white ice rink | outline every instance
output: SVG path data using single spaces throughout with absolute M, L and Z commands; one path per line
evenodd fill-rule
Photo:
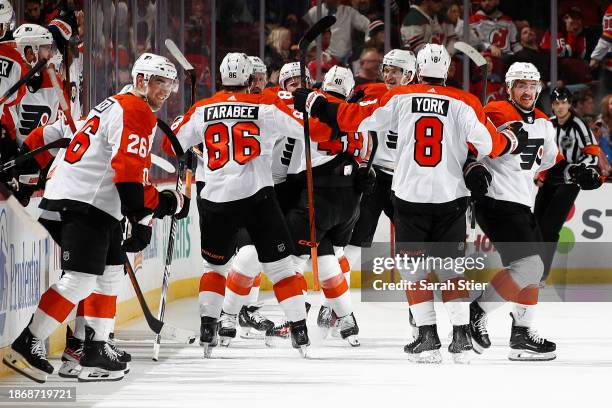
M 151 345 L 144 340 L 151 337 L 142 319 L 130 323 L 117 333 L 118 339 L 132 339 L 118 344 L 132 354 L 131 372 L 121 382 L 101 383 L 81 383 L 63 380 L 54 373 L 45 386 L 77 386 L 77 402 L 45 406 L 88 407 L 316 407 L 393 407 L 511 407 L 515 408 L 576 407 L 612 407 L 612 323 L 610 319 L 612 303 L 541 303 L 536 324 L 541 334 L 557 343 L 557 360 L 547 362 L 511 362 L 506 359 L 510 324 L 507 306 L 496 312 L 489 318 L 489 330 L 494 346 L 484 355 L 476 358 L 467 367 L 453 364 L 446 351 L 450 327 L 443 308 L 439 308 L 439 332 L 442 340 L 445 360 L 442 365 L 413 365 L 406 360 L 403 347 L 409 337 L 407 305 L 398 303 L 360 303 L 358 291 L 353 291 L 356 313 L 360 329 L 361 348 L 352 348 L 340 339 L 322 340 L 316 326 L 316 316 L 320 302 L 318 293 L 310 295 L 313 306 L 309 319 L 311 346 L 308 359 L 302 359 L 287 341 L 279 340 L 277 348 L 266 348 L 262 341 L 236 339 L 229 348 L 215 348 L 212 359 L 204 360 L 199 346 L 162 344 L 159 363 L 151 361 Z M 171 302 L 166 313 L 167 320 L 178 326 L 199 330 L 196 298 Z M 34 383 L 15 375 L 0 379 L 0 386 L 34 386 Z M 280 320 L 281 310 L 269 299 L 262 311 L 275 320 Z M 59 369 L 59 358 L 51 362 Z

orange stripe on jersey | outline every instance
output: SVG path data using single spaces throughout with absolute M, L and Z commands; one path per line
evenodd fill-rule
M 7 43 L 2 43 L 4 44 L 0 44 L 0 55 L 4 56 L 18 63 L 21 70 L 20 74 L 20 78 L 23 78 L 30 69 L 30 68 L 24 60 L 20 53 L 12 46 Z M 6 107 L 12 106 L 20 102 L 26 92 L 26 87 L 24 83 L 18 90 L 15 95 L 14 99 L 10 100 L 5 106 Z
M 456 277 L 448 280 L 445 282 L 452 283 L 452 289 L 448 289 L 442 290 L 442 298 L 443 302 L 447 302 L 459 299 L 467 299 L 469 296 L 468 290 L 459 288 L 460 282 L 464 283 L 463 284 L 462 288 L 465 288 L 465 278 L 460 277 Z
M 383 83 L 375 82 L 377 83 L 369 83 L 356 87 L 356 91 L 360 89 L 364 91 L 364 97 L 361 99 L 364 101 L 368 100 L 372 100 L 381 98 L 384 94 L 388 92 L 387 86 Z
M 425 302 L 429 301 L 433 301 L 433 291 L 428 289 L 421 289 L 421 281 L 428 285 L 429 280 L 425 279 L 416 282 L 413 289 L 409 289 L 405 291 L 409 304 L 410 305 L 414 305 Z
M 495 289 L 501 297 L 508 301 L 514 301 L 519 293 L 521 289 L 511 276 L 510 272 L 506 269 L 501 269 L 493 278 L 490 283 Z
M 285 278 L 273 285 L 273 289 L 278 302 L 281 302 L 292 297 L 302 295 L 302 285 L 298 276 L 295 275 L 290 277 Z
M 343 274 L 340 274 L 335 276 L 321 282 L 321 287 L 323 291 L 326 298 L 331 299 L 336 298 L 347 292 L 348 286 L 345 278 Z
M 350 273 L 351 271 L 351 267 L 349 262 L 345 255 L 343 256 L 338 259 L 338 261 L 340 266 L 343 273 Z
M 537 285 L 529 285 L 523 289 L 519 292 L 516 299 L 516 303 L 526 305 L 533 305 L 537 304 L 538 300 L 539 289 Z
M 582 150 L 583 153 L 596 156 L 600 154 L 601 150 L 599 145 L 587 145 L 589 146 L 585 146 Z
M 143 183 L 144 169 L 150 167 L 151 161 L 149 151 L 152 140 L 151 136 L 156 125 L 156 118 L 149 106 L 142 98 L 131 94 L 121 94 L 113 97 L 121 106 L 123 110 L 123 127 L 119 149 L 110 162 L 115 171 L 114 183 L 127 182 L 134 182 Z
M 83 316 L 101 318 L 114 318 L 116 314 L 116 302 L 117 296 L 111 296 L 93 292 L 83 300 Z
M 235 293 L 242 296 L 248 295 L 253 284 L 255 279 L 232 270 L 229 274 L 226 283 L 227 287 Z
M 222 275 L 212 271 L 210 272 L 205 272 L 202 276 L 200 282 L 199 288 L 199 292 L 205 292 L 205 291 L 217 293 L 221 295 L 225 295 L 226 278 Z
M 63 322 L 74 307 L 74 304 L 64 297 L 53 288 L 49 288 L 41 297 L 38 308 L 60 323 Z

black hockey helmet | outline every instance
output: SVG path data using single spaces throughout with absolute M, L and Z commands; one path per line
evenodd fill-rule
M 554 102 L 556 100 L 562 101 L 566 101 L 571 104 L 572 102 L 573 97 L 571 91 L 565 87 L 557 87 L 552 91 L 551 96 L 551 102 Z

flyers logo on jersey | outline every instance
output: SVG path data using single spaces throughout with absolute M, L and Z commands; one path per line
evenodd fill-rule
M 51 115 L 51 110 L 48 106 L 40 105 L 33 105 L 21 104 L 21 113 L 20 128 L 19 130 L 22 135 L 27 135 L 35 128 L 45 124 L 48 122 Z
M 3 58 L 0 58 L 0 76 L 7 78 L 8 78 L 9 75 L 12 69 L 14 62 Z

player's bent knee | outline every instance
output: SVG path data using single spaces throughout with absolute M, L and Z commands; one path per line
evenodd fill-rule
M 273 284 L 274 284 L 284 279 L 295 275 L 295 266 L 293 260 L 292 261 L 293 256 L 288 256 L 278 261 L 263 263 L 261 264 L 264 272 Z
M 342 271 L 335 255 L 325 255 L 318 258 L 318 276 L 320 283 L 326 280 L 342 274 Z
M 65 270 L 62 276 L 56 284 L 54 284 L 55 290 L 68 300 L 75 304 L 89 295 L 94 290 L 98 276 L 81 272 Z
M 103 275 L 97 276 L 96 285 L 95 289 L 100 293 L 111 295 L 117 294 L 123 281 L 124 277 L 124 269 L 123 265 L 106 265 Z
M 511 262 L 508 268 L 513 273 L 515 282 L 521 287 L 525 287 L 529 285 L 538 284 L 544 272 L 544 266 L 540 256 L 538 255 L 532 255 Z
M 205 260 L 204 259 L 203 265 L 204 263 L 204 267 L 203 272 L 205 273 L 210 272 L 214 272 L 219 274 L 225 277 L 227 277 L 229 272 L 232 268 L 232 262 L 228 262 L 228 263 L 222 265 L 212 264 Z
M 232 265 L 234 270 L 238 272 L 243 275 L 251 277 L 256 277 L 261 270 L 261 265 L 259 261 L 258 256 L 256 249 L 254 245 L 247 245 L 240 248 L 238 252 L 234 258 Z

